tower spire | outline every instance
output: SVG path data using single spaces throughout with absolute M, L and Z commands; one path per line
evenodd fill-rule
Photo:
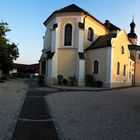
M 133 14 L 132 18 L 132 22 L 134 22 L 134 20 L 135 16 Z
M 137 40 L 136 42 L 137 38 L 137 34 L 135 33 L 135 29 L 136 25 L 134 21 L 134 16 L 133 14 L 132 21 L 130 24 L 130 33 L 128 33 L 128 37 L 133 43 L 134 44 L 136 44 Z M 134 41 L 132 41 L 132 40 L 133 40 Z
M 131 27 L 130 33 L 135 33 L 135 27 L 136 25 L 134 21 L 134 17 L 133 15 L 132 22 L 130 24 L 130 29 Z

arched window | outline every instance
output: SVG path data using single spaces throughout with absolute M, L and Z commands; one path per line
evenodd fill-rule
M 46 61 L 44 59 L 41 64 L 41 74 L 44 75 L 46 74 Z
M 93 36 L 94 32 L 92 28 L 90 26 L 88 29 L 88 33 L 87 40 L 92 42 L 93 40 Z
M 120 73 L 120 64 L 121 63 L 117 62 L 117 75 L 121 74 Z
M 124 54 L 124 47 L 122 45 L 121 49 L 121 53 Z
M 95 74 L 98 74 L 99 72 L 99 63 L 96 59 L 94 62 L 94 63 L 93 71 L 94 69 L 93 73 Z
M 123 76 L 126 76 L 126 65 L 124 65 L 123 74 Z
M 68 23 L 69 24 L 66 24 L 65 28 L 64 41 L 64 45 L 67 46 L 71 46 L 72 44 L 72 25 Z

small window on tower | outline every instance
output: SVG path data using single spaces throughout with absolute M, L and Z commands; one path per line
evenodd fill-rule
M 117 62 L 117 75 L 120 75 L 120 64 L 121 63 Z
M 121 53 L 124 54 L 124 47 L 122 45 L 121 49 Z

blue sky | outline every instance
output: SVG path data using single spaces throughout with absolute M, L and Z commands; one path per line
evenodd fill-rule
M 16 62 L 18 63 L 22 63 L 27 64 L 37 63 L 40 58 L 41 52 L 43 48 L 43 40 L 42 38 L 44 34 L 45 30 L 43 23 L 52 12 L 63 7 L 73 3 L 84 9 L 90 13 L 95 17 L 102 22 L 103 22 L 107 19 L 109 19 L 112 23 L 121 28 L 126 30 L 128 33 L 130 29 L 129 25 L 132 20 L 132 16 L 135 15 L 136 31 L 137 34 L 140 38 L 140 13 L 139 9 L 140 5 L 140 0 L 70 0 L 16 0 L 0 0 L 0 20 L 2 20 L 8 23 L 9 27 L 12 31 L 8 33 L 8 37 L 11 42 L 15 42 L 18 46 L 20 54 L 20 56 L 17 60 Z M 140 40 L 139 43 L 140 45 Z

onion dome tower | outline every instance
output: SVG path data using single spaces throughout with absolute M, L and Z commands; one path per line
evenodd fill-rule
M 130 33 L 128 33 L 128 37 L 131 42 L 135 45 L 137 44 L 137 34 L 135 33 L 135 29 L 136 25 L 134 21 L 134 16 L 133 19 L 131 23 L 130 24 Z

